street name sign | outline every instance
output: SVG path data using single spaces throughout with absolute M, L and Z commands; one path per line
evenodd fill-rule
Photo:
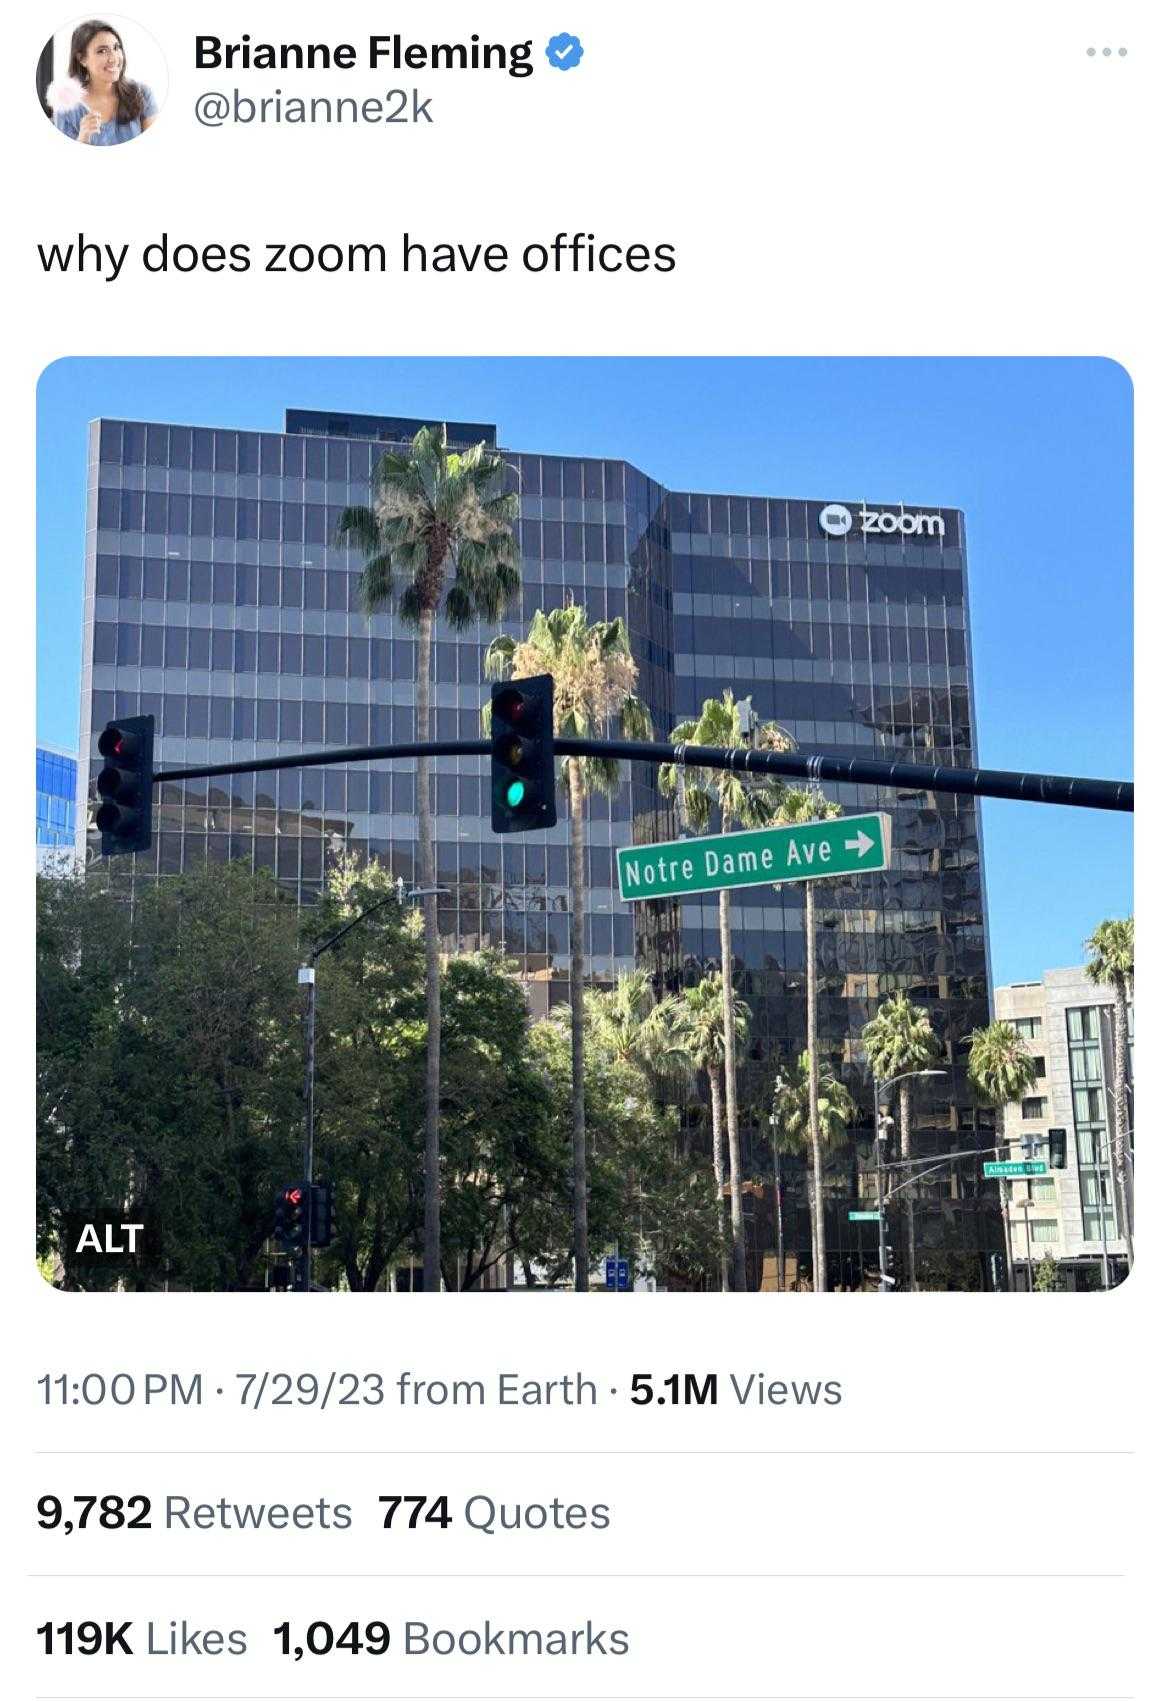
M 849 1211 L 847 1219 L 851 1222 L 865 1222 L 869 1221 L 880 1222 L 880 1213 L 877 1211 Z
M 985 1179 L 998 1178 L 1020 1178 L 1046 1175 L 1048 1171 L 1048 1163 L 1038 1160 L 1023 1160 L 1019 1161 L 1003 1161 L 983 1162 L 983 1175 Z
M 891 818 L 887 813 L 871 813 L 788 827 L 773 827 L 617 849 L 619 895 L 625 902 L 672 897 L 716 890 L 836 877 L 883 870 L 890 864 Z

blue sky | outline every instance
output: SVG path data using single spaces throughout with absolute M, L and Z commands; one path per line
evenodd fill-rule
M 915 360 L 216 359 L 86 359 L 58 362 L 41 377 L 38 414 L 38 736 L 76 747 L 87 421 L 97 415 L 279 430 L 285 405 L 495 421 L 506 447 L 627 459 L 667 486 L 798 497 L 863 495 L 867 500 L 960 506 L 967 514 L 979 755 L 985 766 L 1127 778 L 1132 775 L 1132 393 L 1124 370 L 1103 360 Z M 999 985 L 1080 961 L 1082 941 L 1100 919 L 1132 909 L 1132 818 L 990 799 L 983 804 L 993 973 Z

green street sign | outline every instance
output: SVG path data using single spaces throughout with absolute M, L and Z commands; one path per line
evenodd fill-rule
M 1023 1160 L 1021 1161 L 1005 1161 L 983 1162 L 983 1175 L 985 1179 L 1000 1178 L 1020 1178 L 1046 1175 L 1048 1171 L 1047 1162 L 1036 1160 Z
M 887 813 L 872 813 L 789 827 L 774 827 L 618 849 L 616 853 L 620 898 L 630 902 L 718 890 L 842 876 L 883 870 L 890 864 L 891 818 Z
M 849 1211 L 847 1219 L 851 1222 L 880 1222 L 880 1213 L 877 1211 Z

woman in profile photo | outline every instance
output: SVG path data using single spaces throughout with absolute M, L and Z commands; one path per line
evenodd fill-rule
M 73 31 L 67 78 L 50 92 L 55 126 L 65 135 L 86 145 L 113 146 L 133 139 L 152 126 L 158 110 L 151 89 L 126 77 L 126 59 L 121 37 L 109 23 L 94 19 L 82 23 Z

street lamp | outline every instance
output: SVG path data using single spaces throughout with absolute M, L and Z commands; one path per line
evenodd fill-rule
M 887 1248 L 885 1206 L 883 1180 L 883 1152 L 882 1143 L 893 1124 L 892 1116 L 881 1114 L 881 1098 L 891 1088 L 910 1078 L 945 1077 L 946 1071 L 939 1069 L 922 1069 L 904 1072 L 886 1081 L 880 1081 L 874 1073 L 874 1141 L 876 1157 L 877 1203 L 879 1238 L 879 1257 L 880 1293 L 888 1293 L 893 1283 L 887 1272 Z
M 304 1293 L 311 1292 L 313 1238 L 313 1173 L 314 1163 L 316 964 L 321 956 L 336 945 L 356 927 L 392 903 L 402 906 L 405 902 L 447 891 L 445 887 L 407 889 L 403 878 L 399 877 L 391 893 L 355 917 L 310 952 L 307 960 L 298 967 L 298 984 L 304 988 L 305 1051 L 303 1168 L 305 1197 L 305 1220 L 301 1275 Z

